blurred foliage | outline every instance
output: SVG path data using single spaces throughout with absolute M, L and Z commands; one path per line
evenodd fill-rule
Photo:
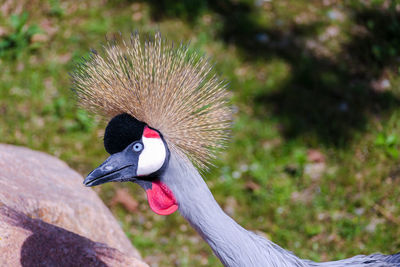
M 26 25 L 28 18 L 28 13 L 25 12 L 19 15 L 14 14 L 10 16 L 9 24 L 11 25 L 12 31 L 1 39 L 0 44 L 0 58 L 8 55 L 14 58 L 20 56 L 21 51 L 27 49 L 31 49 L 38 46 L 33 46 L 30 42 L 33 35 L 40 32 L 40 28 L 36 25 L 32 25 L 28 26 Z
M 400 251 L 400 226 L 400 171 L 399 158 L 400 136 L 400 75 L 400 0 L 394 0 L 310 0 L 276 0 L 156 1 L 104 0 L 75 1 L 41 0 L 19 1 L 3 0 L 0 9 L 0 142 L 26 146 L 49 153 L 61 158 L 84 175 L 103 161 L 107 156 L 102 144 L 105 121 L 77 107 L 68 75 L 76 61 L 87 55 L 91 48 L 100 49 L 106 38 L 120 32 L 127 34 L 137 29 L 146 34 L 160 30 L 167 38 L 177 42 L 191 42 L 191 47 L 212 58 L 217 72 L 230 82 L 236 112 L 231 144 L 216 163 L 217 167 L 204 176 L 220 205 L 243 226 L 262 234 L 301 257 L 319 261 L 331 260 L 374 252 L 391 253 Z M 130 239 L 152 266 L 221 266 L 210 249 L 178 214 L 162 217 L 152 213 L 141 189 L 133 184 L 107 184 L 95 189 L 119 220 Z M 133 213 L 114 201 L 115 192 L 126 187 L 139 204 L 138 210 Z

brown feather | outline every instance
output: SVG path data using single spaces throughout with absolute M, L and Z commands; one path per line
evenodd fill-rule
M 183 45 L 176 47 L 162 38 L 159 32 L 152 41 L 143 42 L 138 34 L 132 35 L 129 41 L 111 41 L 106 44 L 101 55 L 94 51 L 87 61 L 77 65 L 72 75 L 73 87 L 80 100 L 80 104 L 85 108 L 111 117 L 123 113 L 127 113 L 161 132 L 166 140 L 170 148 L 186 155 L 200 168 L 205 168 L 216 155 L 216 151 L 223 146 L 226 141 L 231 122 L 231 111 L 228 104 L 229 96 L 225 83 L 214 74 L 212 67 L 208 61 Z
M 111 117 L 123 113 L 127 113 L 161 132 L 170 148 L 179 153 L 185 153 L 199 168 L 207 168 L 211 160 L 216 157 L 216 151 L 223 146 L 226 141 L 231 123 L 231 110 L 228 104 L 229 100 L 229 93 L 226 89 L 226 83 L 214 74 L 212 66 L 205 58 L 190 50 L 184 45 L 175 46 L 163 39 L 158 32 L 153 40 L 143 41 L 139 34 L 132 35 L 129 41 L 110 41 L 104 46 L 101 55 L 94 50 L 88 60 L 77 65 L 72 75 L 73 87 L 79 98 L 80 104 L 87 109 Z

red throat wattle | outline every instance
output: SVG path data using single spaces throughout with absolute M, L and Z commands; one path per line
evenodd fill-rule
M 172 192 L 165 184 L 160 181 L 153 181 L 151 189 L 146 190 L 148 201 L 151 209 L 156 213 L 160 215 L 169 215 L 173 213 L 178 209 L 178 205 L 174 196 Z

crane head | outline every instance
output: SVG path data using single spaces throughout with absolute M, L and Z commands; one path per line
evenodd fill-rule
M 93 186 L 108 182 L 132 181 L 140 185 L 146 190 L 150 207 L 158 214 L 167 215 L 177 210 L 180 191 L 171 191 L 179 182 L 171 184 L 169 179 L 165 179 L 165 174 L 173 169 L 167 167 L 177 163 L 174 159 L 169 162 L 169 158 L 180 157 L 189 163 L 193 163 L 200 171 L 206 171 L 219 150 L 224 148 L 229 137 L 232 115 L 230 104 L 230 94 L 226 89 L 227 83 L 218 76 L 207 58 L 194 51 L 184 44 L 176 45 L 160 36 L 157 32 L 154 37 L 145 38 L 133 33 L 129 39 L 114 40 L 107 42 L 99 52 L 95 50 L 85 59 L 77 65 L 71 75 L 73 85 L 72 89 L 77 95 L 81 106 L 90 111 L 113 118 L 108 125 L 105 132 L 104 143 L 106 149 L 111 155 L 104 163 L 90 173 L 83 183 L 88 186 Z
M 178 206 L 172 191 L 159 178 L 161 174 L 168 164 L 169 156 L 169 150 L 167 145 L 161 134 L 156 130 L 151 128 L 144 123 L 139 121 L 127 114 L 120 114 L 113 118 L 109 123 L 106 129 L 104 139 L 104 144 L 106 149 L 111 155 L 98 167 L 91 172 L 84 181 L 85 186 L 93 186 L 103 184 L 109 182 L 121 182 L 130 181 L 138 184 L 143 187 L 147 194 L 149 205 L 154 212 L 161 215 L 168 215 L 176 211 Z

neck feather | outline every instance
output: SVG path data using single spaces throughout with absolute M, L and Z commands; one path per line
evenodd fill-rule
M 171 156 L 169 164 L 162 178 L 164 182 L 168 185 L 174 194 L 179 204 L 179 210 L 182 215 L 211 247 L 213 251 L 225 266 L 308 266 L 294 255 L 268 240 L 261 237 L 243 228 L 227 215 L 224 212 L 215 200 L 212 194 L 204 181 L 196 169 L 187 158 L 181 156 L 171 152 Z

